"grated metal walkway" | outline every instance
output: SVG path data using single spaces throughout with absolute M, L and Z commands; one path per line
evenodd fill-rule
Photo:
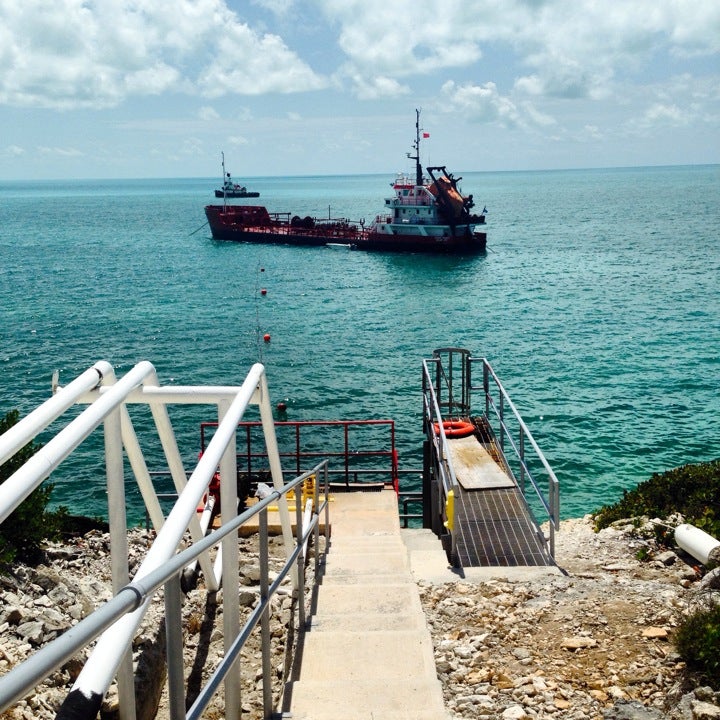
M 455 491 L 455 549 L 451 561 L 457 567 L 510 567 L 554 565 L 546 541 L 517 485 L 506 471 L 495 459 L 499 455 L 490 442 L 486 445 L 475 436 L 448 440 L 448 446 L 459 486 Z
M 532 517 L 519 489 L 466 490 L 460 489 L 455 498 L 456 508 L 456 547 L 453 563 L 460 567 L 525 566 L 545 566 L 554 565 L 547 548 L 545 539 Z

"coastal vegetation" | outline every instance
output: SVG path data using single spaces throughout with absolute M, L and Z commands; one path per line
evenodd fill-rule
M 683 516 L 685 521 L 703 530 L 714 537 L 720 537 L 720 458 L 709 462 L 685 465 L 662 473 L 657 473 L 631 490 L 624 491 L 621 499 L 612 505 L 604 506 L 594 513 L 596 530 L 600 530 L 619 520 L 644 517 L 657 518 L 665 518 L 678 513 Z
M 51 512 L 47 508 L 53 488 L 53 483 L 45 483 L 30 494 L 25 500 L 0 526 L 0 571 L 14 562 L 35 563 L 42 557 L 43 542 L 49 539 L 53 540 L 59 538 L 68 509 L 61 507 Z M 0 466 L 0 485 L 4 482 L 35 454 L 41 445 L 30 442 L 5 463 Z M 0 436 L 19 420 L 19 411 L 13 410 L 0 419 Z
M 718 651 L 720 644 L 720 603 L 716 597 L 687 617 L 678 628 L 675 639 L 675 643 L 679 654 L 683 659 L 689 671 L 697 675 L 701 680 L 716 690 L 720 690 L 720 655 Z M 719 595 L 715 590 L 714 595 Z

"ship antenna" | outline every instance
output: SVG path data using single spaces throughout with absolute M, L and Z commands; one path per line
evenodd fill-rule
M 423 182 L 423 171 L 420 162 L 420 128 L 419 124 L 420 110 L 416 108 L 416 138 L 413 145 L 416 154 L 414 155 L 407 153 L 408 158 L 415 160 L 416 168 L 416 186 L 422 186 Z
M 221 151 L 222 165 L 222 177 L 223 199 L 223 212 L 227 212 L 227 193 L 225 180 L 226 180 L 225 170 L 225 166 L 224 151 Z

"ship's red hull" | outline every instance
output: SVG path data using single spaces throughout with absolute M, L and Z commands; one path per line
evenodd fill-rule
M 486 249 L 486 232 L 472 232 L 468 226 L 456 227 L 455 235 L 435 236 L 412 234 L 395 234 L 375 232 L 344 220 L 332 221 L 319 221 L 308 218 L 281 219 L 276 215 L 270 215 L 263 206 L 233 206 L 207 205 L 204 210 L 214 239 L 253 243 L 316 246 L 332 244 L 348 244 L 351 248 L 362 250 L 419 253 L 463 254 L 482 252 Z

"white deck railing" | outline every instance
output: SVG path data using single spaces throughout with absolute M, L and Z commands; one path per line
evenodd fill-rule
M 113 593 L 117 596 L 98 612 L 92 636 L 69 630 L 56 643 L 82 647 L 106 627 L 74 685 L 74 694 L 87 700 L 87 712 L 81 717 L 94 717 L 113 678 L 117 677 L 121 720 L 135 719 L 135 703 L 131 643 L 154 590 L 173 575 L 167 568 L 187 553 L 175 555 L 183 537 L 189 529 L 195 550 L 182 564 L 198 560 L 210 591 L 223 585 L 223 627 L 226 657 L 231 655 L 239 633 L 238 529 L 239 525 L 235 441 L 236 427 L 250 405 L 259 408 L 288 562 L 296 554 L 282 473 L 264 366 L 254 364 L 241 386 L 160 386 L 152 363 L 142 361 L 119 380 L 108 362 L 97 362 L 65 388 L 56 388 L 52 397 L 0 437 L 0 462 L 4 462 L 76 403 L 89 405 L 0 486 L 0 523 L 98 427 L 104 425 Z M 211 404 L 217 407 L 218 429 L 188 480 L 166 407 L 171 404 Z M 128 404 L 148 404 L 179 496 L 168 517 L 164 518 L 128 410 Z M 123 447 L 125 452 L 158 536 L 129 584 Z M 196 512 L 218 467 L 220 475 L 220 500 L 223 510 L 221 534 L 213 533 L 214 542 L 207 541 Z M 0 712 L 33 688 L 43 661 L 30 672 L 19 667 L 0 678 Z M 240 716 L 240 680 L 235 672 L 225 678 L 225 705 L 228 718 Z M 222 542 L 214 568 L 209 549 Z

